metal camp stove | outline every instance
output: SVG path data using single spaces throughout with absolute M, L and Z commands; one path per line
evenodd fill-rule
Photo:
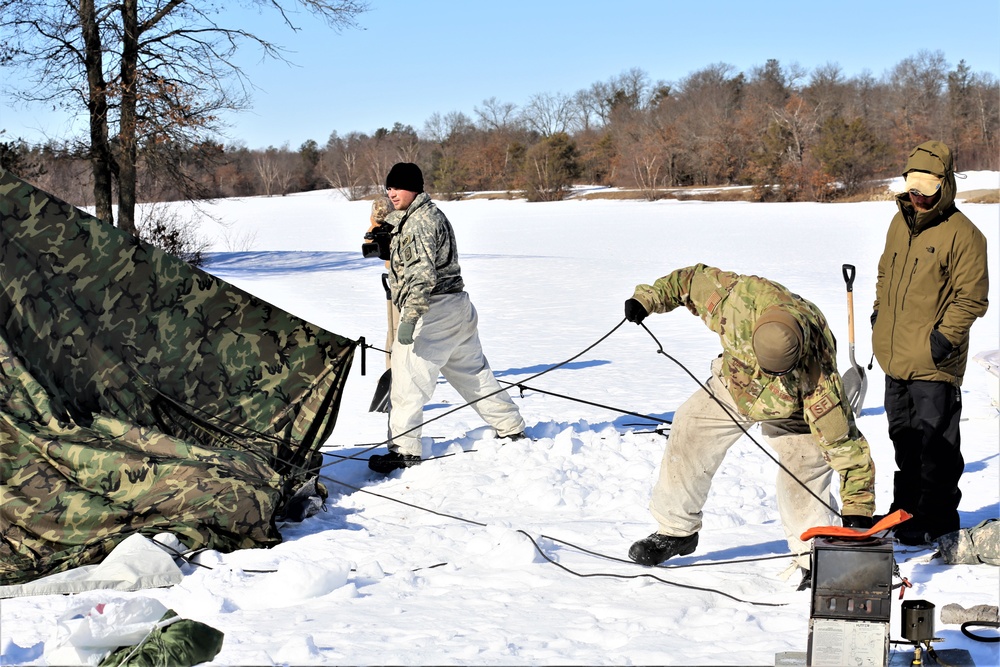
M 807 657 L 807 664 L 815 667 L 853 665 L 884 666 L 888 664 L 891 584 L 893 569 L 893 545 L 891 539 L 874 537 L 860 540 L 850 540 L 832 537 L 816 537 L 813 542 L 811 570 L 811 590 L 812 594 Z

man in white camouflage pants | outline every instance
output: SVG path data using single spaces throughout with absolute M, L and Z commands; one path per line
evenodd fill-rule
M 370 456 L 369 468 L 384 474 L 421 463 L 422 458 L 421 428 L 424 406 L 432 396 L 439 372 L 497 433 L 499 438 L 523 439 L 525 424 L 517 407 L 496 380 L 482 350 L 478 334 L 478 314 L 463 286 L 453 228 L 446 217 L 423 191 L 423 176 L 418 166 L 412 163 L 396 163 L 389 172 L 384 186 L 395 209 L 385 220 L 394 226 L 390 244 L 389 279 L 392 301 L 400 311 L 400 321 L 395 341 L 392 346 L 389 426 L 391 437 L 388 454 Z

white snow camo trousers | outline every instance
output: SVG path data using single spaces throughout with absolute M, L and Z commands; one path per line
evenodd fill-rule
M 478 315 L 467 293 L 463 292 L 432 296 L 426 313 L 417 321 L 412 345 L 403 345 L 396 341 L 392 344 L 389 428 L 392 435 L 392 446 L 403 454 L 422 456 L 421 425 L 423 421 L 423 408 L 433 394 L 440 373 L 467 403 L 490 394 L 494 394 L 471 405 L 479 415 L 503 437 L 523 431 L 525 424 L 517 408 L 506 391 L 502 391 L 483 353 L 478 334 Z
M 726 407 L 726 411 L 701 388 L 679 407 L 675 414 L 660 467 L 659 478 L 653 489 L 650 509 L 659 526 L 659 533 L 675 536 L 686 536 L 701 530 L 704 506 L 708 497 L 713 477 L 722 463 L 729 448 L 744 435 L 740 425 L 747 430 L 755 423 L 738 413 L 735 403 L 719 376 L 720 363 L 717 359 L 712 365 L 712 376 L 707 386 Z M 823 499 L 832 507 L 838 507 L 833 495 L 835 471 L 829 466 L 805 423 L 786 419 L 767 421 L 762 424 L 764 438 L 775 451 L 781 464 L 818 497 Z M 790 551 L 795 555 L 795 564 L 804 569 L 809 569 L 811 544 L 798 538 L 807 528 L 840 524 L 839 516 L 820 503 L 791 476 L 778 468 L 776 489 L 778 511 Z

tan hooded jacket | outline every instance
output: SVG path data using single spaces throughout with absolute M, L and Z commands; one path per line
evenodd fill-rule
M 975 319 L 983 316 L 987 310 L 988 279 L 986 239 L 977 227 L 955 207 L 956 185 L 952 153 L 942 142 L 928 141 L 913 150 L 906 164 L 904 175 L 914 170 L 932 173 L 943 178 L 939 200 L 930 211 L 916 212 L 906 192 L 896 197 L 898 209 L 889 226 L 884 250 L 879 262 L 874 307 L 878 315 L 873 328 L 873 349 L 881 367 L 888 376 L 898 379 L 941 381 L 961 386 L 969 351 L 969 332 Z M 931 356 L 930 335 L 937 328 L 954 347 L 954 352 L 937 366 Z

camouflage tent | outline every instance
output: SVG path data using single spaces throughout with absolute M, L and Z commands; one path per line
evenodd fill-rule
M 92 217 L 0 170 L 0 584 L 16 584 L 99 560 L 130 534 L 173 532 L 190 548 L 206 547 L 225 551 L 280 543 L 275 522 L 290 495 L 316 478 L 320 447 L 333 428 L 356 343 L 309 324 Z

